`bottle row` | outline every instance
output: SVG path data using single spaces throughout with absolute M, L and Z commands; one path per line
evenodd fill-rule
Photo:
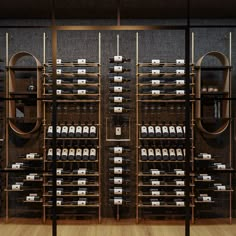
M 185 137 L 186 129 L 187 128 L 183 125 L 141 125 L 140 130 L 141 139 L 142 138 L 181 138 Z
M 96 138 L 97 136 L 97 128 L 94 124 L 88 125 L 87 124 L 83 125 L 77 124 L 79 125 L 73 125 L 75 124 L 67 125 L 66 123 L 63 125 L 57 125 L 56 128 L 56 137 L 59 138 Z M 53 136 L 53 127 L 51 124 L 47 129 L 47 136 L 48 138 L 52 138 Z

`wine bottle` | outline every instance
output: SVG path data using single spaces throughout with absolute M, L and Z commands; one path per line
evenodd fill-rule
M 89 149 L 88 148 L 84 148 L 83 151 L 83 159 L 84 161 L 88 161 L 89 157 Z
M 162 159 L 162 155 L 161 150 L 160 148 L 155 148 L 155 160 L 160 161 Z
M 89 131 L 89 137 L 94 138 L 97 136 L 97 129 L 95 125 L 94 124 L 94 123 L 90 126 Z
M 147 149 L 145 148 L 141 148 L 141 159 L 142 161 L 146 161 L 148 156 L 147 153 Z
M 182 128 L 180 125 L 177 125 L 176 128 L 176 134 L 178 138 L 182 138 L 184 136 Z
M 75 127 L 73 121 L 72 124 L 69 126 L 68 137 L 73 138 L 75 135 Z
M 119 146 L 115 147 L 109 147 L 109 151 L 115 154 L 121 154 L 126 152 L 130 152 L 130 149 L 128 148 L 123 147 Z
M 73 79 L 73 83 L 74 83 L 78 85 L 86 85 L 88 81 L 85 79 Z
M 68 148 L 63 148 L 62 150 L 61 159 L 63 160 L 67 160 L 68 154 Z
M 110 76 L 109 79 L 110 83 L 120 83 L 129 82 L 130 80 L 131 79 L 125 78 L 122 76 Z
M 129 88 L 122 86 L 112 86 L 114 87 L 109 87 L 109 91 L 112 93 L 119 93 L 128 92 L 131 90 Z
M 82 95 L 96 94 L 97 92 L 97 90 L 95 89 L 74 89 L 72 90 L 73 94 Z
M 113 197 L 115 198 L 110 198 L 109 201 L 111 204 L 118 205 L 127 205 L 131 202 L 129 201 L 128 200 L 123 198 L 124 197 Z
M 169 156 L 168 149 L 166 148 L 162 148 L 162 159 L 165 161 L 169 160 Z
M 212 159 L 212 155 L 208 153 L 200 153 L 196 156 L 199 158 L 206 159 Z
M 47 136 L 48 138 L 52 138 L 53 136 L 53 126 L 51 125 L 49 126 L 48 127 L 47 132 Z
M 126 195 L 130 193 L 131 192 L 127 189 L 122 187 L 114 187 L 109 189 L 110 194 L 119 195 Z
M 109 62 L 112 63 L 120 63 L 129 62 L 132 60 L 130 59 L 129 59 L 123 56 L 117 56 L 119 55 L 112 57 L 109 58 Z
M 169 154 L 170 160 L 174 161 L 175 159 L 176 161 L 176 156 L 175 149 L 174 148 L 170 148 L 169 150 Z
M 53 157 L 53 149 L 51 148 L 49 148 L 47 152 L 47 160 L 51 161 Z
M 75 156 L 75 149 L 74 148 L 70 148 L 69 151 L 68 160 L 74 160 Z
M 111 107 L 108 109 L 112 112 L 117 113 L 126 113 L 130 111 L 131 109 L 123 107 L 124 106 L 113 106 L 115 107 Z
M 82 136 L 86 138 L 89 137 L 89 127 L 86 123 L 83 127 L 82 134 Z
M 162 128 L 162 136 L 166 138 L 169 137 L 169 131 L 167 126 L 165 125 L 163 125 Z
M 130 101 L 132 100 L 122 96 L 112 96 L 114 97 L 109 97 L 109 101 L 115 103 L 125 103 Z
M 162 137 L 162 133 L 161 126 L 157 125 L 155 127 L 155 135 L 157 138 L 161 138 Z
M 125 68 L 125 67 L 119 65 L 119 66 L 110 67 L 109 70 L 110 73 L 121 73 L 128 72 L 131 70 L 129 68 Z
M 148 135 L 148 133 L 147 126 L 144 125 L 144 121 L 141 127 L 141 136 L 142 138 L 146 138 Z
M 87 71 L 86 69 L 74 69 L 73 72 L 74 74 L 81 75 L 86 75 Z
M 97 157 L 96 150 L 95 148 L 91 148 L 90 150 L 90 154 L 89 159 L 91 161 L 95 161 Z
M 81 138 L 82 136 L 82 127 L 79 123 L 76 127 L 76 133 L 75 134 L 76 138 Z
M 176 159 L 179 161 L 183 161 L 184 160 L 184 156 L 181 148 L 177 148 L 176 151 Z
M 66 138 L 68 134 L 68 126 L 67 126 L 65 121 L 65 125 L 62 126 L 61 135 L 62 138 Z
M 170 125 L 169 128 L 169 134 L 171 138 L 177 137 L 176 136 L 176 131 L 174 126 L 172 125 Z
M 113 162 L 113 164 L 121 164 L 126 163 L 126 165 L 129 161 L 130 163 L 130 159 L 118 156 L 113 157 L 109 158 L 109 161 Z
M 155 136 L 154 127 L 151 125 L 149 125 L 148 128 L 148 136 L 150 137 L 154 137 Z
M 76 151 L 76 155 L 75 156 L 76 160 L 82 160 L 82 149 L 81 148 L 77 148 Z
M 109 168 L 110 173 L 121 175 L 122 174 L 126 174 L 130 172 L 130 170 L 126 168 L 120 167 L 116 167 L 112 168 Z
M 153 161 L 155 156 L 154 155 L 154 149 L 152 148 L 148 148 L 148 159 L 149 161 Z
M 56 127 L 56 137 L 60 137 L 61 133 L 61 127 L 62 126 L 58 125 Z
M 109 181 L 111 184 L 118 185 L 126 184 L 130 182 L 131 181 L 122 177 L 118 177 L 116 176 L 112 178 L 109 178 Z

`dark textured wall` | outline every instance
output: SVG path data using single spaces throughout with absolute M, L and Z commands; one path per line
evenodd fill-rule
M 102 135 L 104 138 L 106 130 L 104 126 L 106 118 L 109 116 L 108 109 L 108 95 L 109 83 L 107 78 L 109 65 L 108 58 L 116 54 L 116 35 L 119 34 L 120 38 L 120 54 L 132 59 L 129 66 L 131 70 L 130 76 L 132 80 L 130 84 L 132 101 L 131 106 L 135 111 L 135 60 L 136 54 L 135 43 L 136 31 L 101 31 L 102 41 L 102 121 L 103 124 Z M 174 31 L 166 30 L 160 31 L 139 31 L 139 62 L 149 61 L 153 58 L 159 58 L 164 61 L 174 61 L 178 58 L 184 58 L 185 50 L 185 42 L 184 31 L 176 30 Z M 5 59 L 5 33 L 9 32 L 9 58 L 15 53 L 21 51 L 27 51 L 33 54 L 42 62 L 43 60 L 43 32 L 47 33 L 46 54 L 46 58 L 51 60 L 51 33 L 49 29 L 14 29 L 0 28 L 0 58 Z M 88 61 L 98 61 L 98 35 L 99 31 L 72 31 L 68 32 L 58 32 L 58 57 L 67 60 L 72 60 L 78 58 L 87 58 Z M 236 61 L 236 44 L 234 39 L 236 34 L 236 28 L 219 28 L 209 29 L 204 28 L 198 29 L 195 28 L 190 31 L 195 32 L 195 61 L 201 56 L 207 52 L 212 51 L 219 51 L 228 56 L 229 52 L 228 33 L 232 32 L 233 39 L 232 50 L 232 65 L 234 66 Z M 206 140 L 197 130 L 196 141 L 196 149 L 221 154 L 223 160 L 227 160 L 229 140 L 227 139 L 228 133 L 217 139 L 212 141 Z M 111 216 L 112 212 L 111 208 L 107 208 L 108 196 L 107 192 L 108 186 L 107 181 L 108 177 L 107 169 L 108 165 L 106 160 L 108 147 L 114 144 L 107 142 L 103 139 L 102 143 L 103 149 L 101 158 L 103 168 L 102 172 L 103 184 L 103 216 Z M 171 21 L 157 20 L 122 20 L 123 24 L 137 25 L 160 24 L 184 24 L 185 20 L 169 20 Z M 82 24 L 87 25 L 100 25 L 115 24 L 115 21 L 99 20 L 100 21 L 86 20 L 66 20 L 62 21 L 58 21 L 58 24 L 78 25 Z M 132 133 L 132 141 L 124 145 L 130 145 L 132 150 L 131 157 L 132 161 L 131 169 L 135 171 L 135 114 L 133 111 L 130 116 L 132 121 L 131 125 Z M 2 20 L 1 25 L 49 25 L 51 21 L 20 21 L 11 20 L 3 22 Z M 131 196 L 132 203 L 126 214 L 130 217 L 134 217 L 135 197 L 134 192 Z M 234 67 L 232 72 L 232 96 L 236 95 L 235 83 L 236 73 Z M 195 24 L 204 23 L 222 24 L 220 20 L 211 21 L 207 20 L 194 20 Z M 224 20 L 228 24 L 234 24 L 235 20 Z M 233 118 L 235 112 L 234 103 L 232 101 Z M 135 175 L 131 176 L 132 183 L 135 183 Z M 135 190 L 135 184 L 130 187 Z M 228 215 L 224 211 L 221 215 Z M 4 73 L 0 76 L 4 78 Z M 222 204 L 228 205 L 224 201 Z M 236 206 L 233 206 L 235 212 Z

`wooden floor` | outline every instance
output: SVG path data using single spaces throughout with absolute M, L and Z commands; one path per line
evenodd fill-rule
M 184 225 L 168 225 L 140 224 L 138 225 L 134 223 L 132 224 L 99 224 L 69 225 L 58 225 L 58 236 L 124 236 L 184 236 Z M 3 236 L 51 236 L 51 225 L 35 224 L 16 224 L 8 223 L 10 224 L 0 223 L 0 235 Z M 213 224 L 214 225 L 191 225 L 191 236 L 236 236 L 236 224 L 229 225 L 227 224 L 221 224 L 217 225 Z

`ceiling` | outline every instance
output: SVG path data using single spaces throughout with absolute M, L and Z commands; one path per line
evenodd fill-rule
M 65 18 L 69 19 L 78 18 L 117 18 L 117 10 L 118 2 L 120 1 L 120 10 L 121 18 L 145 19 L 152 18 L 186 18 L 187 0 L 56 0 L 56 18 Z M 52 0 L 3 0 L 1 3 L 0 18 L 51 18 Z M 236 18 L 236 0 L 190 0 L 190 5 L 191 9 L 190 14 L 192 18 Z

